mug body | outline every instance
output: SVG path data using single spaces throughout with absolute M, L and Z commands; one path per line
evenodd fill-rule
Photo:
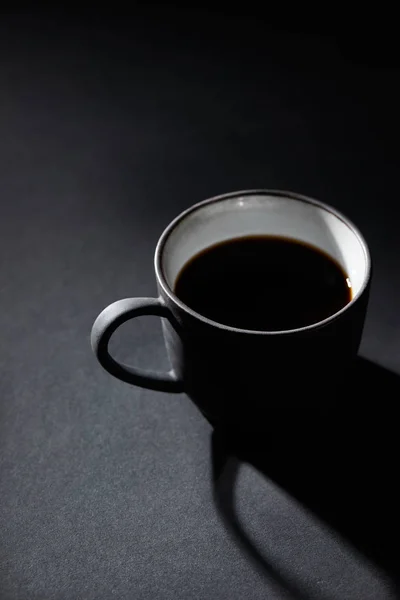
M 171 314 L 171 319 L 163 319 L 163 331 L 171 364 L 185 391 L 210 420 L 244 424 L 267 418 L 271 410 L 293 408 L 323 402 L 333 394 L 340 394 L 340 379 L 350 361 L 356 354 L 360 343 L 367 305 L 371 268 L 368 248 L 360 232 L 348 219 L 327 205 L 293 193 L 263 190 L 250 190 L 221 196 L 199 203 L 177 217 L 162 234 L 155 252 L 155 271 L 160 298 Z M 204 249 L 227 240 L 260 235 L 282 236 L 289 239 L 304 242 L 321 250 L 337 262 L 348 276 L 348 283 L 352 290 L 352 299 L 344 308 L 322 321 L 297 329 L 270 332 L 239 329 L 210 320 L 183 303 L 174 292 L 176 281 L 186 263 Z M 226 290 L 226 303 L 233 291 Z

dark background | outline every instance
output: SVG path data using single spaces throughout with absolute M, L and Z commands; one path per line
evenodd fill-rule
M 290 13 L 274 19 L 246 7 L 242 10 L 166 7 L 137 5 L 133 16 L 106 12 L 2 14 L 0 18 L 0 596 L 2 600 L 271 598 L 384 600 L 398 597 L 398 469 L 397 418 L 400 318 L 398 152 L 400 89 L 396 38 L 389 14 L 379 21 L 371 14 L 369 23 L 336 14 L 326 18 Z M 96 363 L 89 346 L 90 325 L 103 306 L 120 297 L 154 295 L 153 250 L 163 228 L 181 209 L 210 196 L 242 188 L 285 188 L 315 197 L 340 209 L 358 224 L 368 241 L 374 261 L 374 280 L 361 354 L 346 388 L 340 391 L 341 407 L 325 406 L 323 388 L 319 409 L 305 410 L 276 427 L 271 419 L 263 446 L 254 451 L 215 432 L 186 397 L 135 389 L 109 377 Z M 141 366 L 167 367 L 158 320 L 150 317 L 128 325 L 113 340 L 114 353 Z

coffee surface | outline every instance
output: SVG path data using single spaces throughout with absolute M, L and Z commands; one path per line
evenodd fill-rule
M 184 265 L 177 278 L 174 290 L 179 299 L 201 315 L 221 324 L 248 330 L 277 331 L 294 329 L 313 324 L 332 315 L 344 307 L 352 298 L 348 276 L 337 262 L 315 247 L 295 240 L 274 236 L 250 236 L 230 240 L 214 245 L 196 255 Z

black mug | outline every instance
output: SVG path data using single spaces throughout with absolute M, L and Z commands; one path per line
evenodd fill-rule
M 371 263 L 367 244 L 358 229 L 342 214 L 321 202 L 290 192 L 263 190 L 252 190 L 232 193 L 212 198 L 191 207 L 173 220 L 160 237 L 155 253 L 155 273 L 159 294 L 158 298 L 129 298 L 117 301 L 103 310 L 94 323 L 91 336 L 92 348 L 100 363 L 108 372 L 125 382 L 147 388 L 172 392 L 186 392 L 211 421 L 237 424 L 245 426 L 259 423 L 271 409 L 302 408 L 306 402 L 320 401 L 332 388 L 358 351 L 366 312 L 371 273 Z M 223 241 L 253 235 L 282 236 L 304 242 L 321 250 L 342 266 L 351 280 L 353 297 L 342 309 L 322 321 L 296 329 L 270 332 L 239 329 L 210 320 L 183 303 L 174 292 L 174 285 L 183 266 L 201 251 Z M 166 347 L 172 368 L 169 372 L 148 371 L 118 362 L 108 353 L 108 343 L 114 331 L 126 321 L 142 315 L 156 315 L 161 317 Z

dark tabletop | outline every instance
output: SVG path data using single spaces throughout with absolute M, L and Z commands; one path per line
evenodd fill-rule
M 347 33 L 303 31 L 268 27 L 258 19 L 186 12 L 181 22 L 175 13 L 161 10 L 152 16 L 143 9 L 132 19 L 102 16 L 10 15 L 0 20 L 0 600 L 225 599 L 385 600 L 398 597 L 399 523 L 397 417 L 400 365 L 400 315 L 398 153 L 399 72 L 389 42 L 379 47 L 364 34 L 355 40 Z M 189 205 L 213 195 L 239 189 L 264 187 L 288 189 L 316 197 L 342 210 L 358 224 L 368 240 L 374 260 L 374 280 L 361 354 L 340 409 L 325 410 L 323 389 L 319 409 L 304 411 L 303 420 L 288 414 L 278 428 L 269 423 L 269 445 L 254 453 L 236 448 L 234 442 L 213 429 L 184 395 L 170 395 L 132 388 L 108 376 L 95 361 L 89 346 L 90 327 L 99 310 L 121 296 L 154 296 L 153 251 L 160 233 L 174 216 Z M 118 356 L 142 366 L 167 367 L 158 319 L 149 317 L 126 326 L 115 337 L 112 348 Z

